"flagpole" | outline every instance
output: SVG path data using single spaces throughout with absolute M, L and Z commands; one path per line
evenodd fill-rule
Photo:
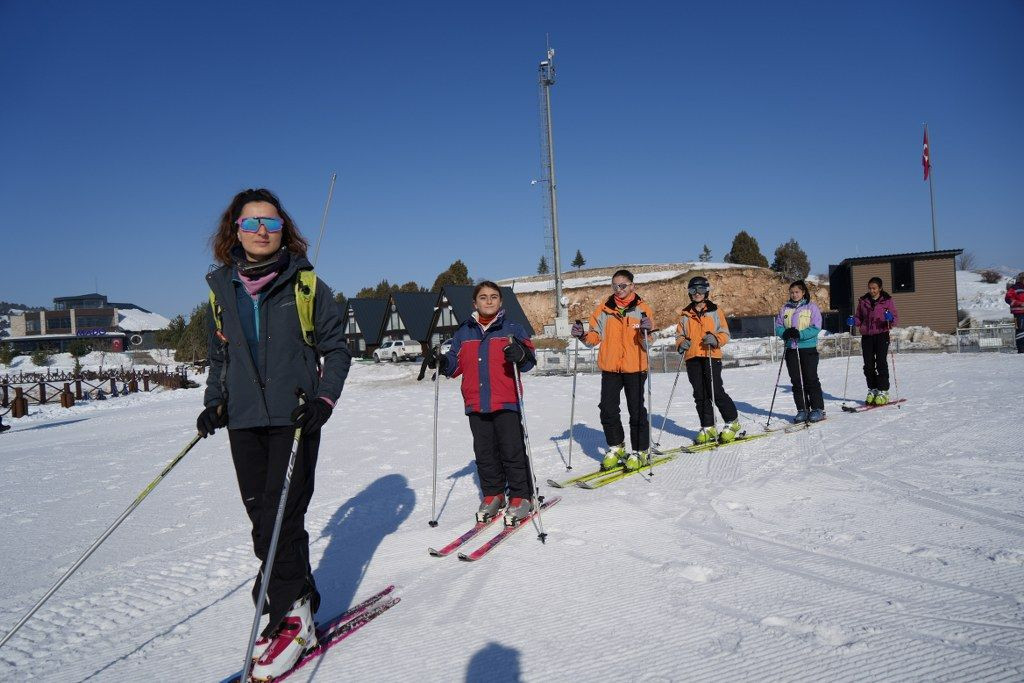
M 928 135 L 928 125 L 926 121 L 924 124 L 925 131 L 925 135 L 928 141 L 928 172 L 929 188 L 931 211 L 931 219 L 933 238 L 933 250 L 938 252 L 937 243 L 937 236 L 934 199 L 933 182 L 933 173 L 932 154 L 930 137 Z

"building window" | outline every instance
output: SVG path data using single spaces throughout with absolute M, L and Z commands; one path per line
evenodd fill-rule
M 112 326 L 112 316 L 76 316 L 76 326 L 81 329 L 88 328 L 104 328 Z
M 893 292 L 902 293 L 909 293 L 915 291 L 914 271 L 914 263 L 913 259 L 900 259 L 892 262 L 892 272 L 893 280 L 892 284 Z
M 68 317 L 47 317 L 46 321 L 47 329 L 66 329 L 70 330 L 71 326 L 71 319 L 69 315 Z
M 26 333 L 36 333 L 40 332 L 40 323 L 38 318 L 30 319 L 26 318 Z

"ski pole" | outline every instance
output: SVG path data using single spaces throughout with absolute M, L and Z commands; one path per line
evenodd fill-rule
M 808 414 L 808 421 L 809 423 L 808 397 L 803 375 L 800 353 L 798 342 L 795 341 L 793 347 L 796 351 L 796 354 L 798 369 L 800 384 L 800 392 L 801 402 L 803 406 L 803 410 Z
M 783 345 L 775 386 L 770 406 L 769 414 L 764 429 L 766 431 L 770 431 L 770 423 L 773 413 L 773 409 L 781 376 L 782 367 L 785 361 L 785 346 Z
M 436 369 L 432 380 L 434 383 L 434 401 L 433 424 L 433 454 L 432 477 L 432 496 L 431 519 L 428 523 L 430 527 L 436 527 L 438 524 L 436 513 L 437 476 L 438 466 L 438 421 L 439 389 L 440 381 L 439 376 L 440 372 Z
M 241 681 L 248 681 L 252 663 L 252 657 L 259 630 L 259 625 L 263 612 L 276 553 L 292 476 L 302 433 L 301 426 L 294 431 L 294 443 L 289 457 L 278 505 L 275 522 L 265 563 L 260 582 L 260 589 L 250 636 L 242 670 Z M 298 389 L 299 405 L 305 403 L 305 395 L 302 389 Z
M 707 350 L 707 356 L 709 373 L 711 408 L 713 422 L 712 426 L 717 435 L 717 416 L 715 412 L 716 407 L 715 400 L 714 381 L 713 364 L 710 346 Z
M 438 373 L 435 369 L 432 379 L 434 383 L 433 444 L 432 494 L 432 501 L 431 518 L 428 525 L 435 528 L 438 524 L 436 517 L 437 468 L 438 456 L 437 440 L 438 426 L 439 380 Z M 424 357 L 417 379 L 417 381 L 422 381 L 428 367 L 429 354 L 434 352 L 431 350 Z M 437 348 L 438 354 L 440 350 L 440 343 Z
M 572 470 L 571 459 L 574 437 L 573 429 L 574 425 L 574 414 L 578 366 L 579 342 L 578 336 L 575 340 L 574 352 L 573 375 L 570 416 L 569 429 L 569 441 L 568 456 L 567 471 Z M 582 325 L 582 320 L 576 320 L 577 324 Z
M 173 459 L 168 462 L 160 473 L 135 499 L 107 529 L 64 574 L 12 629 L 0 641 L 1 648 L 42 606 L 70 577 L 117 528 L 196 444 L 203 437 L 198 433 L 192 439 Z
M 850 360 L 852 356 L 853 334 L 854 326 L 850 325 L 850 338 L 848 350 L 848 360 L 846 368 L 846 375 L 844 380 L 843 403 L 844 407 L 848 400 L 847 394 L 849 372 L 850 366 Z
M 538 486 L 532 462 L 532 451 L 528 434 L 525 413 L 525 404 L 520 384 L 521 378 L 519 367 L 516 363 L 512 363 L 514 378 L 514 385 L 527 457 L 528 470 L 533 483 L 533 490 L 532 501 L 536 514 L 540 531 L 538 537 L 544 544 L 547 536 L 544 529 L 541 513 L 540 501 L 538 495 Z M 508 335 L 509 345 L 517 343 L 514 336 Z
M 659 439 L 653 444 L 660 448 L 660 441 L 663 436 L 667 420 L 668 413 L 672 402 L 684 362 L 685 356 L 684 354 L 680 354 L 680 360 L 672 387 L 663 417 L 663 421 L 659 433 Z
M 314 254 L 313 263 L 314 269 L 316 266 L 321 244 L 324 236 L 329 210 L 332 200 L 337 174 L 332 173 L 328 194 L 323 213 L 322 218 L 319 235 Z
M 647 407 L 649 408 L 652 404 L 652 373 L 653 369 L 651 361 L 649 337 L 646 329 L 643 329 L 644 346 L 647 353 L 648 363 L 647 378 Z M 648 442 L 648 451 L 647 455 L 649 466 L 649 476 L 653 476 L 653 459 L 650 454 L 652 434 L 651 421 L 649 415 L 647 420 Z M 638 467 L 643 467 L 641 462 Z M 643 318 L 647 318 L 644 314 Z
M 893 376 L 896 400 L 898 403 L 899 397 L 898 379 L 896 371 L 896 366 L 895 357 L 892 344 L 890 339 L 890 356 L 893 368 Z M 891 321 L 888 325 L 888 331 L 891 335 L 892 326 Z M 897 405 L 898 409 L 901 409 L 902 405 Z

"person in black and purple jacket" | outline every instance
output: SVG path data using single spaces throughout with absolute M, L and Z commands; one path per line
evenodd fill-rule
M 858 326 L 862 336 L 861 342 L 864 364 L 863 369 L 868 389 L 866 404 L 883 405 L 889 403 L 889 376 L 886 356 L 889 348 L 891 328 L 898 323 L 898 316 L 894 302 L 890 294 L 884 291 L 882 278 L 872 277 L 868 284 L 868 292 L 859 299 L 855 314 L 847 318 L 847 325 L 851 327 Z

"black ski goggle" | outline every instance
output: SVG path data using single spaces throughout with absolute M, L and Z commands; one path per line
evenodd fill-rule
M 702 294 L 706 295 L 710 290 L 710 286 L 697 285 L 699 286 L 693 286 L 688 288 L 688 292 L 690 295 L 697 294 Z

